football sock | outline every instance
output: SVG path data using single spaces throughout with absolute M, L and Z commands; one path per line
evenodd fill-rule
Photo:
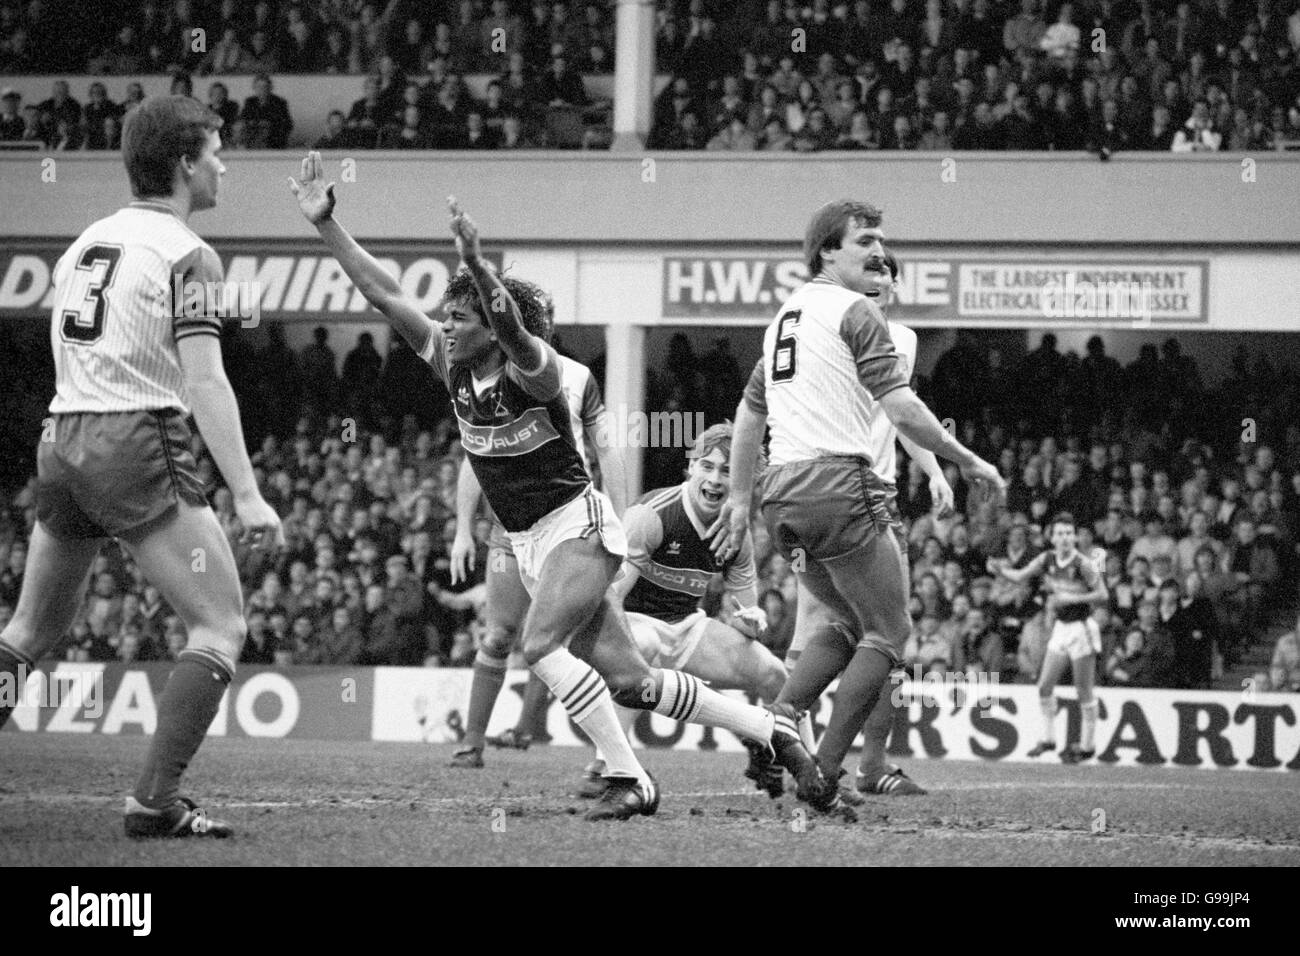
M 157 725 L 143 770 L 134 790 L 135 799 L 149 809 L 165 809 L 177 801 L 181 777 L 204 738 L 216 714 L 223 696 L 233 677 L 234 663 L 219 652 L 205 647 L 182 650 L 159 701 Z
M 867 717 L 875 708 L 882 693 L 887 693 L 888 678 L 893 662 L 877 648 L 861 647 L 856 649 L 851 660 L 840 678 L 829 722 L 819 744 L 816 759 L 829 780 L 836 780 L 846 755 L 855 739 L 862 730 Z
M 816 750 L 816 738 L 811 713 L 806 710 L 800 713 L 797 722 L 797 729 L 799 738 L 808 752 L 813 754 Z
M 627 740 L 631 743 L 632 737 L 632 729 L 637 716 L 637 711 L 615 703 L 615 708 L 618 718 L 621 727 Z M 603 761 L 605 758 L 599 747 L 596 747 L 596 758 Z
M 679 671 L 656 669 L 656 693 L 653 708 L 655 712 L 683 722 L 690 722 L 719 727 L 731 731 L 740 737 L 765 743 L 770 741 L 773 727 L 772 713 L 763 708 L 731 698 L 712 690 L 697 678 Z
M 842 631 L 832 627 L 823 627 L 815 631 L 800 654 L 778 698 L 778 703 L 788 703 L 798 711 L 807 710 L 815 703 L 834 678 L 844 670 L 853 657 L 853 647 Z
M 533 671 L 557 697 L 572 720 L 583 730 L 596 746 L 598 755 L 606 764 L 605 776 L 633 777 L 644 783 L 649 777 L 635 756 L 623 731 L 606 683 L 592 667 L 576 658 L 568 649 L 561 647 L 544 656 L 533 665 Z
M 545 683 L 535 674 L 530 674 L 524 693 L 520 714 L 515 730 L 518 735 L 525 735 L 536 738 L 548 736 L 547 719 L 550 701 L 550 692 Z
M 461 747 L 483 749 L 486 729 L 495 704 L 505 680 L 507 657 L 494 657 L 481 648 L 477 653 L 473 664 L 472 679 L 466 724 L 466 732 Z
M 1094 699 L 1088 703 L 1081 705 L 1081 740 L 1080 745 L 1082 750 L 1091 751 L 1095 749 L 1095 734 L 1099 708 L 1098 702 Z
M 27 678 L 34 668 L 34 661 L 26 655 L 6 642 L 0 641 L 0 692 L 0 729 L 4 726 L 17 703 L 21 699 Z
M 1039 699 L 1044 723 L 1042 737 L 1044 743 L 1055 744 L 1054 723 L 1058 708 L 1058 702 L 1053 694 Z
M 864 776 L 875 776 L 886 772 L 886 744 L 894 721 L 895 713 L 894 690 L 897 686 L 892 679 L 887 681 L 879 696 L 875 706 L 868 715 L 863 727 L 863 743 L 859 763 L 858 772 Z

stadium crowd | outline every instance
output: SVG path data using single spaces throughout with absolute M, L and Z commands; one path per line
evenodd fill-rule
M 1106 354 L 1099 337 L 1089 342 L 1086 357 L 1058 352 L 1052 335 L 1013 364 L 975 337 L 962 334 L 918 387 L 940 418 L 951 417 L 966 443 L 997 464 L 1011 483 L 1005 509 L 971 497 L 953 468 L 948 473 L 957 498 L 951 515 L 933 512 L 927 477 L 905 462 L 898 494 L 911 556 L 913 634 L 906 649 L 908 669 L 996 673 L 1005 681 L 1033 679 L 1047 640 L 1040 594 L 992 573 L 992 560 L 1020 567 L 1046 546 L 1043 527 L 1059 511 L 1077 518 L 1081 551 L 1102 548 L 1109 601 L 1093 613 L 1104 638 L 1099 673 L 1111 685 L 1201 688 L 1257 657 L 1263 635 L 1276 633 L 1293 613 L 1300 570 L 1300 387 L 1294 374 L 1239 351 L 1229 380 L 1208 389 L 1174 339 L 1147 346 L 1127 369 Z M 252 352 L 237 334 L 226 337 L 226 363 L 241 406 L 259 484 L 283 518 L 289 549 L 273 557 L 242 543 L 230 497 L 196 435 L 196 457 L 215 509 L 232 543 L 245 587 L 249 636 L 244 662 L 469 666 L 480 641 L 488 520 L 466 530 L 478 547 L 471 581 L 451 585 L 448 554 L 456 535 L 455 484 L 461 451 L 445 396 L 425 366 L 397 337 L 385 358 L 366 333 L 340 362 L 324 328 L 297 354 L 273 325 L 264 347 Z M 172 657 L 185 646 L 184 628 L 120 550 L 110 545 L 98 558 L 76 624 L 56 654 L 74 659 L 133 661 Z M 710 423 L 731 415 L 740 371 L 725 341 L 698 357 L 680 335 L 649 379 L 651 408 L 701 409 Z M 0 501 L 0 624 L 7 620 L 22 584 L 26 536 L 34 517 L 34 480 Z M 793 633 L 794 576 L 755 522 L 760 601 L 771 621 L 764 641 L 782 655 Z M 1253 676 L 1258 689 L 1300 690 L 1299 630 L 1278 637 L 1270 671 Z M 681 480 L 682 449 L 648 449 L 645 488 Z
M 655 103 L 649 148 L 737 150 L 1090 150 L 1105 156 L 1121 150 L 1181 151 L 1258 150 L 1300 142 L 1300 0 L 1091 0 L 1047 3 L 1037 0 L 658 0 L 656 30 L 657 71 L 669 79 Z M 193 93 L 193 78 L 257 74 L 255 94 L 236 104 L 221 79 L 210 79 L 204 96 L 226 121 L 229 147 L 284 148 L 293 126 L 289 104 L 273 92 L 273 74 L 319 73 L 363 76 L 350 111 L 331 111 L 318 148 L 520 148 L 562 145 L 602 148 L 609 143 L 608 103 L 592 100 L 582 78 L 613 71 L 612 2 L 350 0 L 178 0 L 129 4 L 127 17 L 87 17 L 55 0 L 0 0 L 0 76 L 39 73 L 120 76 L 172 73 L 174 91 Z M 0 99 L 0 140 L 32 140 L 54 149 L 115 149 L 122 117 L 145 94 L 132 82 L 119 104 L 96 82 L 82 105 L 57 81 L 48 100 L 24 104 L 12 88 Z M 485 79 L 472 96 L 466 75 Z

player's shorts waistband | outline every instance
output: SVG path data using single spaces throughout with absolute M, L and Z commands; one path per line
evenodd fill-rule
M 188 417 L 186 412 L 176 407 L 166 407 L 164 408 L 148 408 L 117 410 L 74 410 L 49 411 L 50 416 L 56 419 L 78 417 L 101 417 L 106 418 L 148 415 L 163 419 L 170 419 L 177 416 Z

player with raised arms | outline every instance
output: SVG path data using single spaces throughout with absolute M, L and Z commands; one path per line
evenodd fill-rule
M 507 662 L 531 603 L 522 581 L 509 536 L 493 514 L 485 574 L 486 598 L 486 633 L 474 661 L 464 736 L 449 765 L 461 768 L 482 768 L 487 726 L 504 682 Z M 599 467 L 603 491 L 609 496 L 616 514 L 621 515 L 626 507 L 626 481 L 622 454 L 609 433 L 604 404 L 594 377 L 586 366 L 566 356 L 558 356 L 575 446 L 586 468 L 593 449 Z M 450 554 L 452 583 L 467 579 L 475 560 L 475 545 L 471 531 L 483 493 L 468 457 L 461 462 L 456 491 L 456 532 Z M 549 704 L 549 691 L 536 675 L 530 673 L 517 726 L 491 740 L 499 746 L 527 749 L 532 739 L 525 728 L 535 725 Z M 546 296 L 545 338 L 549 343 L 553 329 L 553 304 Z
M 542 310 L 535 299 L 524 302 L 530 314 L 524 315 L 509 281 L 492 271 L 482 256 L 476 226 L 451 199 L 451 227 L 456 246 L 477 293 L 443 300 L 441 323 L 424 314 L 402 291 L 395 277 L 356 243 L 334 218 L 334 185 L 325 182 L 318 152 L 304 158 L 300 179 L 289 182 L 302 210 L 356 286 L 447 385 L 460 426 L 461 439 L 486 498 L 509 535 L 521 577 L 533 601 L 523 626 L 524 658 L 605 756 L 609 785 L 602 799 L 588 811 L 587 819 L 624 819 L 657 811 L 659 787 L 639 763 L 619 723 L 614 701 L 681 720 L 723 727 L 744 738 L 771 744 L 770 756 L 780 760 L 815 798 L 826 790 L 815 762 L 799 742 L 793 711 L 784 706 L 757 707 L 720 695 L 689 674 L 647 666 L 605 593 L 627 552 L 625 536 L 607 496 L 594 488 L 576 450 L 556 354 L 543 338 Z
M 108 539 L 116 539 L 184 622 L 188 638 L 157 705 L 157 723 L 143 771 L 125 805 L 125 832 L 130 837 L 227 837 L 233 829 L 179 794 L 180 778 L 202 742 L 232 679 L 246 633 L 240 583 L 230 545 L 207 500 L 191 451 L 190 412 L 229 489 L 243 531 L 259 548 L 283 545 L 280 519 L 259 493 L 245 445 L 236 401 L 221 362 L 219 311 L 203 294 L 223 277 L 217 253 L 187 225 L 191 214 L 215 207 L 224 167 L 219 158 L 221 119 L 193 98 L 177 95 L 148 98 L 126 118 L 121 149 L 135 201 L 84 230 L 55 265 L 51 336 L 56 368 L 56 393 L 51 405 L 53 440 L 39 443 L 36 513 L 19 604 L 0 637 L 0 679 L 17 682 L 66 632 L 78 609 L 92 561 Z M 0 702 L 0 726 L 13 706 L 9 697 Z M 203 572 L 193 570 L 201 553 Z
M 1083 555 L 1076 547 L 1076 525 L 1072 514 L 1062 512 L 1053 517 L 1050 529 L 1051 549 L 1045 550 L 1019 569 L 1013 569 L 1003 560 L 989 558 L 988 570 L 1018 583 L 1038 577 L 1047 593 L 1045 612 L 1049 618 L 1050 635 L 1037 684 L 1043 718 L 1043 732 L 1039 742 L 1027 755 L 1035 758 L 1056 749 L 1054 724 L 1058 706 L 1054 691 L 1067 667 L 1071 668 L 1081 712 L 1080 741 L 1068 744 L 1061 754 L 1062 762 L 1077 763 L 1094 757 L 1098 704 L 1094 694 L 1096 659 L 1102 648 L 1099 628 L 1090 615 L 1092 607 L 1106 600 L 1108 593 L 1104 580 L 1092 557 Z
M 763 358 L 752 374 L 737 412 L 733 449 L 729 528 L 722 554 L 736 554 L 745 539 L 755 488 L 755 469 L 765 424 L 771 427 L 770 464 L 762 476 L 761 508 L 773 545 L 790 561 L 801 586 L 847 626 L 826 628 L 798 607 L 796 633 L 803 650 L 778 700 L 802 712 L 811 706 L 838 675 L 839 683 L 833 715 L 818 747 L 817 760 L 825 777 L 834 785 L 851 744 L 877 706 L 909 632 L 906 560 L 895 533 L 894 486 L 875 471 L 870 450 L 881 445 L 875 418 L 884 414 L 913 444 L 954 461 L 971 484 L 1000 494 L 1005 486 L 995 467 L 970 451 L 949 434 L 909 387 L 910 368 L 896 349 L 884 318 L 870 294 L 877 291 L 884 253 L 880 211 L 867 203 L 840 199 L 816 211 L 806 231 L 804 249 L 810 280 L 790 295 L 764 334 Z

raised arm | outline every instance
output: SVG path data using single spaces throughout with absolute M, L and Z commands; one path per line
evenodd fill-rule
M 525 372 L 532 372 L 541 367 L 544 357 L 541 340 L 530 333 L 524 326 L 517 304 L 499 277 L 482 256 L 477 227 L 471 218 L 463 212 L 454 197 L 449 197 L 448 203 L 451 214 L 451 226 L 457 249 L 474 282 L 484 315 L 509 361 Z
M 377 260 L 363 249 L 333 217 L 336 201 L 333 183 L 326 183 L 320 154 L 312 150 L 302 161 L 301 180 L 289 179 L 289 185 L 304 215 L 316 228 L 335 258 L 361 294 L 385 317 L 417 354 L 422 354 L 437 324 L 422 312 L 413 300 L 404 294 L 396 278 Z

